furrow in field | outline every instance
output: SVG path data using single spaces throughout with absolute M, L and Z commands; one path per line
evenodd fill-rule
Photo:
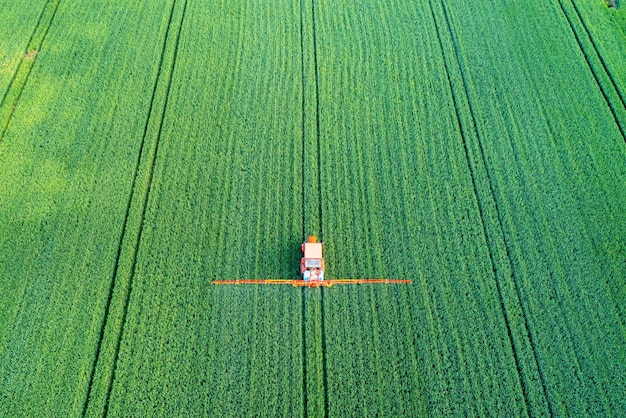
M 488 227 L 490 220 L 494 226 L 493 219 L 487 219 L 490 213 L 499 219 L 499 210 L 494 201 L 492 184 L 489 175 L 484 169 L 484 152 L 476 131 L 476 120 L 470 104 L 467 100 L 467 86 L 458 68 L 459 63 L 458 50 L 453 39 L 448 16 L 444 6 L 440 11 L 443 17 L 438 25 L 432 3 L 430 2 L 432 16 L 437 30 L 437 36 L 444 58 L 444 67 L 448 80 L 456 117 L 470 174 L 480 214 L 480 221 L 488 248 L 490 265 L 493 272 L 500 305 L 506 326 L 509 343 L 512 348 L 519 380 L 524 397 L 526 412 L 529 416 L 534 416 L 545 398 L 545 389 L 542 397 L 533 396 L 532 380 L 535 374 L 542 383 L 542 388 L 545 386 L 530 339 L 526 315 L 519 308 L 519 291 L 516 287 L 512 293 L 501 283 L 511 277 L 510 259 L 506 251 L 502 251 L 501 224 L 495 222 L 495 231 Z M 478 144 L 479 153 L 474 155 L 470 149 L 469 140 Z M 516 325 L 512 320 L 516 316 L 524 319 Z M 454 78 L 460 78 L 456 86 L 453 82 Z M 446 47 L 442 38 L 446 38 Z
M 321 289 L 302 289 L 306 292 L 304 298 L 304 310 L 305 332 L 303 341 L 306 361 L 305 362 L 306 381 L 304 383 L 307 400 L 303 414 L 310 417 L 327 416 L 327 395 L 325 383 L 326 383 L 325 354 L 322 349 L 326 337 L 324 322 L 325 318 L 322 312 L 324 304 Z
M 0 230 L 0 279 L 3 313 L 0 330 L 0 416 L 36 415 L 79 415 L 83 408 L 99 336 L 102 317 L 123 223 L 154 78 L 158 70 L 153 63 L 158 62 L 167 21 L 165 3 L 138 4 L 123 10 L 109 2 L 60 2 L 53 22 L 47 30 L 45 46 L 40 52 L 5 135 L 0 156 Z
M 307 359 L 306 355 L 307 351 L 306 342 L 307 327 L 306 310 L 306 289 L 302 287 L 301 292 L 301 354 L 301 361 L 300 368 L 302 375 L 302 403 L 301 408 L 303 417 L 308 417 L 307 404 L 308 406 L 307 383 L 307 376 L 306 363 Z
M 440 25 L 445 28 L 443 34 L 437 22 L 438 36 L 444 57 L 450 64 L 445 65 L 460 131 L 463 138 L 463 145 L 470 172 L 480 214 L 480 222 L 488 245 L 490 264 L 493 271 L 500 304 L 505 323 L 510 344 L 513 350 L 517 372 L 524 397 L 526 412 L 529 416 L 542 415 L 550 408 L 546 395 L 545 379 L 538 363 L 536 349 L 524 307 L 521 303 L 519 289 L 512 277 L 511 257 L 506 247 L 502 231 L 502 214 L 494 195 L 493 181 L 485 167 L 485 154 L 476 123 L 476 111 L 469 100 L 467 81 L 461 69 L 458 45 L 445 6 L 436 10 L 440 18 Z M 431 10 L 436 23 L 435 12 L 431 3 Z
M 316 20 L 316 0 L 311 0 L 311 21 L 312 27 L 311 31 L 312 37 L 312 43 L 313 63 L 315 75 L 315 109 L 316 131 L 316 143 L 317 147 L 315 151 L 315 156 L 317 161 L 318 183 L 318 194 L 317 198 L 318 204 L 318 212 L 319 232 L 323 237 L 323 221 L 322 210 L 323 206 L 322 187 L 324 183 L 323 178 L 321 150 L 320 123 L 320 95 L 319 74 L 318 51 Z M 322 288 L 322 299 L 324 293 Z
M 114 270 L 111 277 L 107 302 L 104 308 L 98 343 L 95 355 L 82 415 L 106 415 L 112 386 L 114 379 L 121 337 L 124 328 L 132 284 L 138 248 L 145 219 L 146 204 L 150 193 L 155 161 L 157 157 L 164 115 L 166 109 L 171 86 L 181 28 L 184 20 L 187 1 L 171 1 L 168 17 L 167 28 L 162 43 L 162 49 L 158 65 L 159 70 L 154 80 L 149 109 L 136 162 L 135 170 L 125 215 L 122 233 L 119 240 Z
M 320 169 L 322 162 L 319 157 L 320 138 L 319 103 L 319 79 L 317 33 L 315 22 L 315 14 L 316 4 L 315 0 L 301 0 L 300 5 L 301 22 L 302 72 L 303 116 L 303 180 L 302 184 L 303 190 L 303 239 L 310 235 L 315 235 L 323 239 L 321 220 L 321 213 L 322 209 L 321 196 L 322 181 Z
M 484 151 L 485 167 L 492 181 L 495 200 L 500 211 L 504 237 L 512 263 L 513 273 L 545 385 L 551 413 L 555 415 L 575 415 L 584 414 L 611 415 L 624 408 L 622 393 L 626 383 L 623 356 L 624 335 L 618 300 L 623 300 L 624 259 L 619 250 L 623 246 L 626 229 L 621 208 L 626 207 L 621 191 L 626 180 L 623 163 L 625 152 L 620 132 L 566 22 L 558 5 L 532 1 L 514 6 L 495 2 L 448 6 L 451 25 L 454 30 L 470 101 L 476 110 L 477 128 Z M 495 33 L 493 28 L 504 28 Z
M 568 0 L 558 0 L 563 14 L 577 43 L 590 71 L 594 78 L 598 86 L 621 134 L 623 140 L 626 142 L 626 103 L 611 73 L 609 72 L 606 64 L 587 28 L 585 22 L 582 18 L 575 2 Z
M 0 59 L 0 95 L 2 99 L 0 103 L 0 141 L 2 141 L 7 128 L 38 55 L 58 8 L 60 0 L 50 0 L 29 4 L 24 4 L 20 2 L 14 2 L 0 6 L 0 15 L 4 21 L 3 28 L 10 30 L 10 34 L 0 33 L 0 40 L 12 40 L 6 48 L 2 48 Z M 25 43 L 25 30 L 30 28 L 29 24 L 36 15 L 35 12 L 40 12 L 31 34 Z
M 604 70 L 610 79 L 611 83 L 619 96 L 622 107 L 626 107 L 626 70 L 623 65 L 623 51 L 626 47 L 626 15 L 623 9 L 617 10 L 605 7 L 599 3 L 585 2 L 578 0 L 569 0 L 587 36 L 590 40 Z
M 39 0 L 35 2 L 27 1 L 17 1 L 5 2 L 0 5 L 0 37 L 2 48 L 0 48 L 0 92 L 0 105 L 5 101 L 7 92 L 16 76 L 19 67 L 24 59 L 25 55 L 29 52 L 29 47 L 41 22 L 46 7 L 49 2 L 48 0 Z
M 624 176 L 625 171 L 619 161 L 623 159 L 624 149 L 618 136 L 605 133 L 601 127 L 602 118 L 586 123 L 593 118 L 587 116 L 582 123 L 571 124 L 572 120 L 579 116 L 572 111 L 572 106 L 567 102 L 558 101 L 555 107 L 568 116 L 567 118 L 546 118 L 545 124 L 553 140 L 553 147 L 561 147 L 566 143 L 568 152 L 559 152 L 559 159 L 567 162 L 562 163 L 563 173 L 574 173 L 573 177 L 566 174 L 566 179 L 572 183 L 571 190 L 576 196 L 577 200 L 584 201 L 587 205 L 579 206 L 580 214 L 587 222 L 583 223 L 585 239 L 591 241 L 597 256 L 601 258 L 608 256 L 599 266 L 602 270 L 602 275 L 607 278 L 607 284 L 624 329 L 626 318 L 624 308 L 626 300 L 622 281 L 624 260 L 620 246 L 620 237 L 614 242 L 620 235 L 623 203 L 619 201 L 620 195 L 615 193 L 616 181 L 618 185 Z M 523 67 L 527 74 L 539 80 L 535 82 L 549 87 L 551 96 L 558 95 L 558 84 L 554 82 L 554 76 L 547 72 L 547 77 L 536 71 L 530 71 Z M 607 40 L 605 34 L 599 34 L 596 30 L 593 34 L 603 41 L 598 43 L 604 51 L 611 51 L 609 46 L 613 44 L 626 43 L 626 36 L 620 36 L 621 32 L 613 38 Z M 602 171 L 609 170 L 610 181 L 581 182 L 578 180 L 598 170 Z M 609 224 L 618 226 L 616 237 L 606 236 L 607 228 L 597 224 L 596 220 L 603 218 Z M 563 141 L 563 132 L 572 131 L 575 138 L 583 138 L 583 141 Z M 537 107 L 547 114 L 551 110 L 545 100 L 537 100 Z M 612 71 L 623 79 L 624 72 L 619 73 L 620 66 L 613 66 Z M 593 132 L 588 139 L 585 129 L 591 129 Z M 596 140 L 596 135 L 606 135 L 600 140 Z M 614 63 L 616 59 L 608 59 L 608 64 Z M 535 98 L 539 99 L 541 95 L 537 94 Z M 607 53 L 608 58 L 614 57 Z M 626 336 L 626 329 L 622 330 Z
M 301 158 L 301 162 L 302 168 L 301 172 L 302 178 L 301 178 L 302 212 L 302 234 L 303 240 L 307 235 L 307 224 L 306 220 L 307 212 L 307 208 L 305 204 L 305 191 L 306 173 L 304 168 L 308 164 L 304 150 L 308 144 L 307 125 L 307 109 L 308 100 L 306 99 L 307 91 L 307 72 L 305 46 L 305 11 L 306 3 L 304 0 L 300 0 L 299 4 L 300 6 L 299 14 L 300 20 L 299 24 L 300 36 L 301 73 L 301 95 L 302 99 L 301 132 L 302 143 L 301 148 L 302 153 Z M 303 312 L 303 322 L 304 320 L 304 287 L 302 294 Z M 306 405 L 306 394 L 304 404 Z M 308 49 L 308 41 L 306 44 Z M 304 342 L 304 333 L 303 340 Z
M 144 223 L 108 411 L 110 415 L 147 415 L 302 416 L 302 295 L 292 287 L 210 285 L 214 279 L 261 278 L 290 278 L 296 276 L 302 232 L 302 78 L 299 4 L 287 1 L 270 6 L 264 1 L 189 1 L 180 41 Z
M 321 326 L 320 330 L 321 336 L 321 343 L 319 348 L 322 354 L 321 362 L 322 372 L 322 377 L 324 408 L 324 417 L 329 417 L 329 410 L 328 379 L 328 370 L 327 347 L 326 317 L 326 311 L 325 296 L 326 290 L 322 287 L 320 298 L 320 318 Z
M 339 415 L 345 410 L 370 415 L 483 414 L 524 415 L 525 409 L 513 353 L 499 301 L 493 270 L 489 265 L 489 250 L 480 222 L 480 212 L 464 150 L 436 30 L 428 4 L 416 4 L 396 1 L 383 4 L 373 2 L 320 4 L 319 30 L 321 158 L 325 184 L 323 213 L 329 277 L 383 277 L 415 279 L 409 288 L 386 287 L 335 289 L 327 293 L 326 308 L 327 349 L 330 415 Z M 407 325 L 410 338 L 398 327 L 395 332 L 371 324 L 395 324 L 408 316 L 415 322 Z M 350 361 L 352 351 L 365 353 L 361 366 Z M 354 347 L 347 347 L 342 335 L 355 332 Z M 361 303 L 370 307 L 358 317 L 354 314 Z M 393 309 L 399 302 L 409 313 Z M 400 302 L 393 301 L 398 292 Z
M 321 171 L 320 142 L 319 95 L 319 73 L 316 16 L 317 1 L 313 0 L 301 0 L 300 5 L 300 28 L 302 63 L 302 125 L 303 153 L 302 182 L 303 240 L 312 235 L 323 241 L 324 235 L 322 220 L 322 200 L 321 191 L 324 186 Z M 303 294 L 305 329 L 303 343 L 306 353 L 304 381 L 304 388 L 307 399 L 305 416 L 328 416 L 327 369 L 324 297 L 325 289 L 302 289 Z

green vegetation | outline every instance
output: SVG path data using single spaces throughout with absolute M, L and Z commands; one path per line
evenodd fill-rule
M 59 1 L 46 1 L 24 2 L 20 1 L 0 3 L 0 141 L 1 141 L 28 77 L 36 59 L 38 51 L 50 25 L 51 20 L 55 14 Z
M 303 0 L 164 0 L 145 2 L 50 0 L 0 3 L 0 339 L 0 416 L 621 416 L 626 407 L 626 89 L 624 11 L 608 9 L 602 0 L 483 2 Z M 311 233 L 325 241 L 327 278 L 383 277 L 413 279 L 410 286 L 364 286 L 305 289 L 277 286 L 210 286 L 215 279 L 296 278 L 302 240 Z
M 121 14 L 118 6 L 109 2 L 78 1 L 61 3 L 0 147 L 0 225 L 0 309 L 3 313 L 0 323 L 0 394 L 0 416 L 37 415 L 67 416 L 79 414 L 84 404 L 113 270 L 138 152 L 150 104 L 150 97 L 157 71 L 153 64 L 158 60 L 167 23 L 164 5 L 137 6 Z M 139 25 L 149 25 L 155 32 L 136 32 Z
M 4 98 L 6 92 L 10 85 L 15 73 L 27 51 L 33 33 L 38 25 L 38 21 L 44 5 L 47 4 L 45 0 L 37 1 L 7 1 L 0 3 L 0 97 Z
M 102 399 L 102 407 L 115 415 L 146 415 L 156 411 L 167 416 L 196 414 L 248 416 L 260 411 L 272 416 L 298 416 L 302 410 L 302 318 L 300 293 L 294 289 L 209 287 L 211 280 L 234 277 L 291 277 L 297 266 L 302 232 L 302 205 L 301 71 L 298 8 L 286 0 L 272 9 L 265 7 L 264 0 L 233 2 L 209 14 L 204 13 L 214 2 L 176 2 L 165 54 L 166 67 L 173 69 L 171 84 L 164 80 L 161 107 L 166 106 L 161 127 L 158 116 L 148 136 L 158 150 L 155 160 L 140 166 L 140 171 L 151 172 L 149 181 L 137 184 L 150 192 L 147 201 L 131 206 L 130 219 L 141 218 L 141 241 L 137 250 L 134 236 L 121 256 L 124 281 L 132 281 L 132 290 L 113 295 L 112 309 L 119 309 L 126 317 L 115 367 L 111 360 L 105 364 L 115 375 L 109 399 Z M 115 353 L 117 344 L 111 338 L 111 346 L 102 350 Z

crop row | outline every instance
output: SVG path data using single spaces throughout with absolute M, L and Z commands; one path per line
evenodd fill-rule
M 0 276 L 3 312 L 0 329 L 0 394 L 0 416 L 76 415 L 81 413 L 86 397 L 118 244 L 152 89 L 157 70 L 153 63 L 158 60 L 166 27 L 162 24 L 167 2 L 152 2 L 120 10 L 114 2 L 77 1 L 60 4 L 4 137 L 0 154 L 0 220 Z M 143 24 L 155 31 L 137 31 Z
M 554 414 L 580 414 L 585 410 L 604 415 L 624 407 L 622 397 L 624 374 L 615 356 L 624 341 L 617 300 L 622 297 L 611 283 L 624 275 L 619 259 L 608 255 L 601 247 L 621 245 L 625 231 L 619 208 L 624 206 L 623 197 L 615 194 L 624 184 L 624 173 L 618 161 L 623 159 L 624 143 L 617 125 L 562 13 L 556 5 L 532 1 L 517 12 L 513 21 L 507 8 L 495 3 L 448 8 L 462 71 L 477 122 L 478 137 L 484 149 L 486 169 L 492 182 L 495 201 L 498 207 L 506 246 L 513 268 L 513 276 L 529 326 L 529 333 L 550 410 Z M 497 27 L 507 27 L 499 36 L 477 37 L 477 33 L 487 33 Z M 594 328 L 593 336 L 585 331 Z M 467 20 L 467 14 L 477 17 Z
M 0 98 L 4 99 L 6 93 L 27 49 L 32 34 L 37 25 L 39 16 L 47 2 L 46 0 L 40 0 L 36 2 L 29 2 L 26 8 L 26 2 L 22 1 L 6 2 L 0 5 L 0 37 L 3 41 L 3 46 L 0 52 Z
M 21 2 L 11 2 L 0 6 L 0 14 L 2 22 L 2 32 L 0 32 L 0 39 L 7 39 L 3 44 L 3 49 L 0 53 L 0 142 L 4 134 L 34 63 L 39 49 L 58 7 L 59 0 L 54 1 L 39 1 L 27 7 Z
M 382 345 L 376 333 L 379 314 L 363 318 L 359 306 L 372 304 L 368 312 L 385 312 L 395 304 L 377 291 L 380 306 L 368 299 L 368 289 L 350 301 L 337 290 L 326 304 L 330 415 L 347 410 L 399 414 L 424 408 L 435 414 L 559 414 L 591 411 L 605 415 L 624 407 L 619 394 L 625 380 L 620 360 L 613 358 L 623 343 L 620 313 L 622 264 L 618 249 L 623 241 L 623 221 L 618 219 L 623 198 L 614 193 L 623 187 L 623 147 L 618 128 L 574 36 L 558 8 L 537 2 L 516 11 L 514 21 L 510 10 L 499 4 L 421 7 L 389 3 L 379 7 L 345 6 L 339 10 L 320 6 L 320 98 L 322 143 L 323 213 L 324 235 L 333 276 L 376 276 L 393 274 L 416 279 L 421 291 L 400 299 L 416 317 L 415 336 L 430 331 L 413 349 L 419 359 L 395 360 L 404 338 L 384 335 L 394 343 Z M 347 329 L 356 330 L 357 339 L 346 350 Z M 588 325 L 598 332 L 593 337 L 584 332 Z M 426 393 L 416 396 L 421 379 Z M 412 403 L 401 399 L 413 390 Z M 563 25 L 553 33 L 550 21 Z M 583 128 L 583 123 L 594 125 L 594 132 Z
M 570 0 L 572 6 L 569 10 L 573 17 L 577 17 L 581 23 L 578 29 L 582 36 L 587 35 L 591 41 L 592 45 L 600 60 L 601 69 L 607 73 L 613 86 L 617 91 L 622 107 L 626 106 L 626 68 L 622 65 L 623 59 L 623 52 L 626 48 L 626 12 L 623 7 L 618 10 L 603 7 L 599 7 L 595 4 L 587 4 L 579 0 Z M 617 100 L 614 106 L 619 107 Z
M 480 414 L 490 410 L 507 416 L 523 413 L 523 395 L 496 288 L 478 204 L 463 143 L 433 12 L 429 3 L 409 5 L 403 2 L 389 2 L 371 7 L 343 6 L 341 14 L 332 8 L 322 9 L 321 86 L 321 111 L 323 176 L 329 179 L 324 196 L 325 243 L 333 276 L 411 278 L 415 284 L 409 289 L 380 288 L 334 291 L 327 302 L 329 375 L 331 415 L 339 415 L 343 410 L 384 415 L 457 414 Z M 352 342 L 349 349 L 344 348 L 346 340 Z
M 620 87 L 609 66 L 613 58 L 610 54 L 608 62 L 605 58 L 607 51 L 601 49 L 600 45 L 594 38 L 589 30 L 589 24 L 582 18 L 581 9 L 574 1 L 565 1 L 561 0 L 559 4 L 566 20 L 592 75 L 595 80 L 612 115 L 624 141 L 626 141 L 626 100 Z
M 209 286 L 215 279 L 294 277 L 302 231 L 302 101 L 299 5 L 286 1 L 269 6 L 265 1 L 239 1 L 221 4 L 211 1 L 189 2 L 182 27 L 146 212 L 116 369 L 108 409 L 114 415 L 134 414 L 247 416 L 251 415 L 298 416 L 303 409 L 302 307 L 300 293 L 291 288 Z
M 15 75 L 30 33 L 43 33 L 36 20 L 54 5 L 59 5 L 19 99 L 0 149 L 0 415 L 328 416 L 616 415 L 625 408 L 624 310 L 626 173 L 620 102 L 625 87 L 619 48 L 626 40 L 613 23 L 624 15 L 600 10 L 576 0 L 460 3 L 388 1 L 263 1 L 168 0 L 131 4 L 122 10 L 112 1 L 55 1 L 34 9 L 0 6 L 0 20 L 23 22 L 6 51 L 7 72 Z M 215 279 L 295 277 L 303 237 L 317 233 L 326 244 L 327 277 L 384 277 L 414 280 L 411 286 L 369 286 L 308 289 L 209 285 Z M 11 83 L 2 73 L 0 92 Z
M 151 191 L 155 162 L 161 140 L 163 116 L 167 105 L 175 64 L 180 31 L 185 14 L 187 1 L 171 1 L 164 22 L 166 29 L 160 57 L 158 74 L 155 78 L 150 100 L 149 114 L 146 121 L 136 161 L 135 172 L 129 196 L 113 272 L 109 286 L 109 294 L 103 313 L 95 360 L 91 372 L 84 412 L 91 416 L 107 415 L 113 383 L 116 376 L 121 337 L 125 328 L 129 302 L 136 265 L 138 248 L 144 227 L 147 201 Z

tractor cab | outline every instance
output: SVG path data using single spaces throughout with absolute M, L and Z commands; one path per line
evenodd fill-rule
M 324 280 L 324 261 L 322 253 L 323 251 L 323 244 L 317 242 L 316 236 L 309 236 L 308 241 L 302 244 L 302 248 L 303 256 L 301 260 L 301 273 L 304 281 L 308 282 L 313 281 L 320 281 Z

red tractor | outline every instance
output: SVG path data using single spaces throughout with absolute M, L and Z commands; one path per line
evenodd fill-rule
M 302 250 L 303 256 L 301 260 L 301 274 L 304 281 L 310 284 L 314 282 L 320 282 L 324 280 L 324 270 L 323 247 L 323 243 L 318 243 L 315 236 L 309 236 L 308 241 L 302 244 Z

